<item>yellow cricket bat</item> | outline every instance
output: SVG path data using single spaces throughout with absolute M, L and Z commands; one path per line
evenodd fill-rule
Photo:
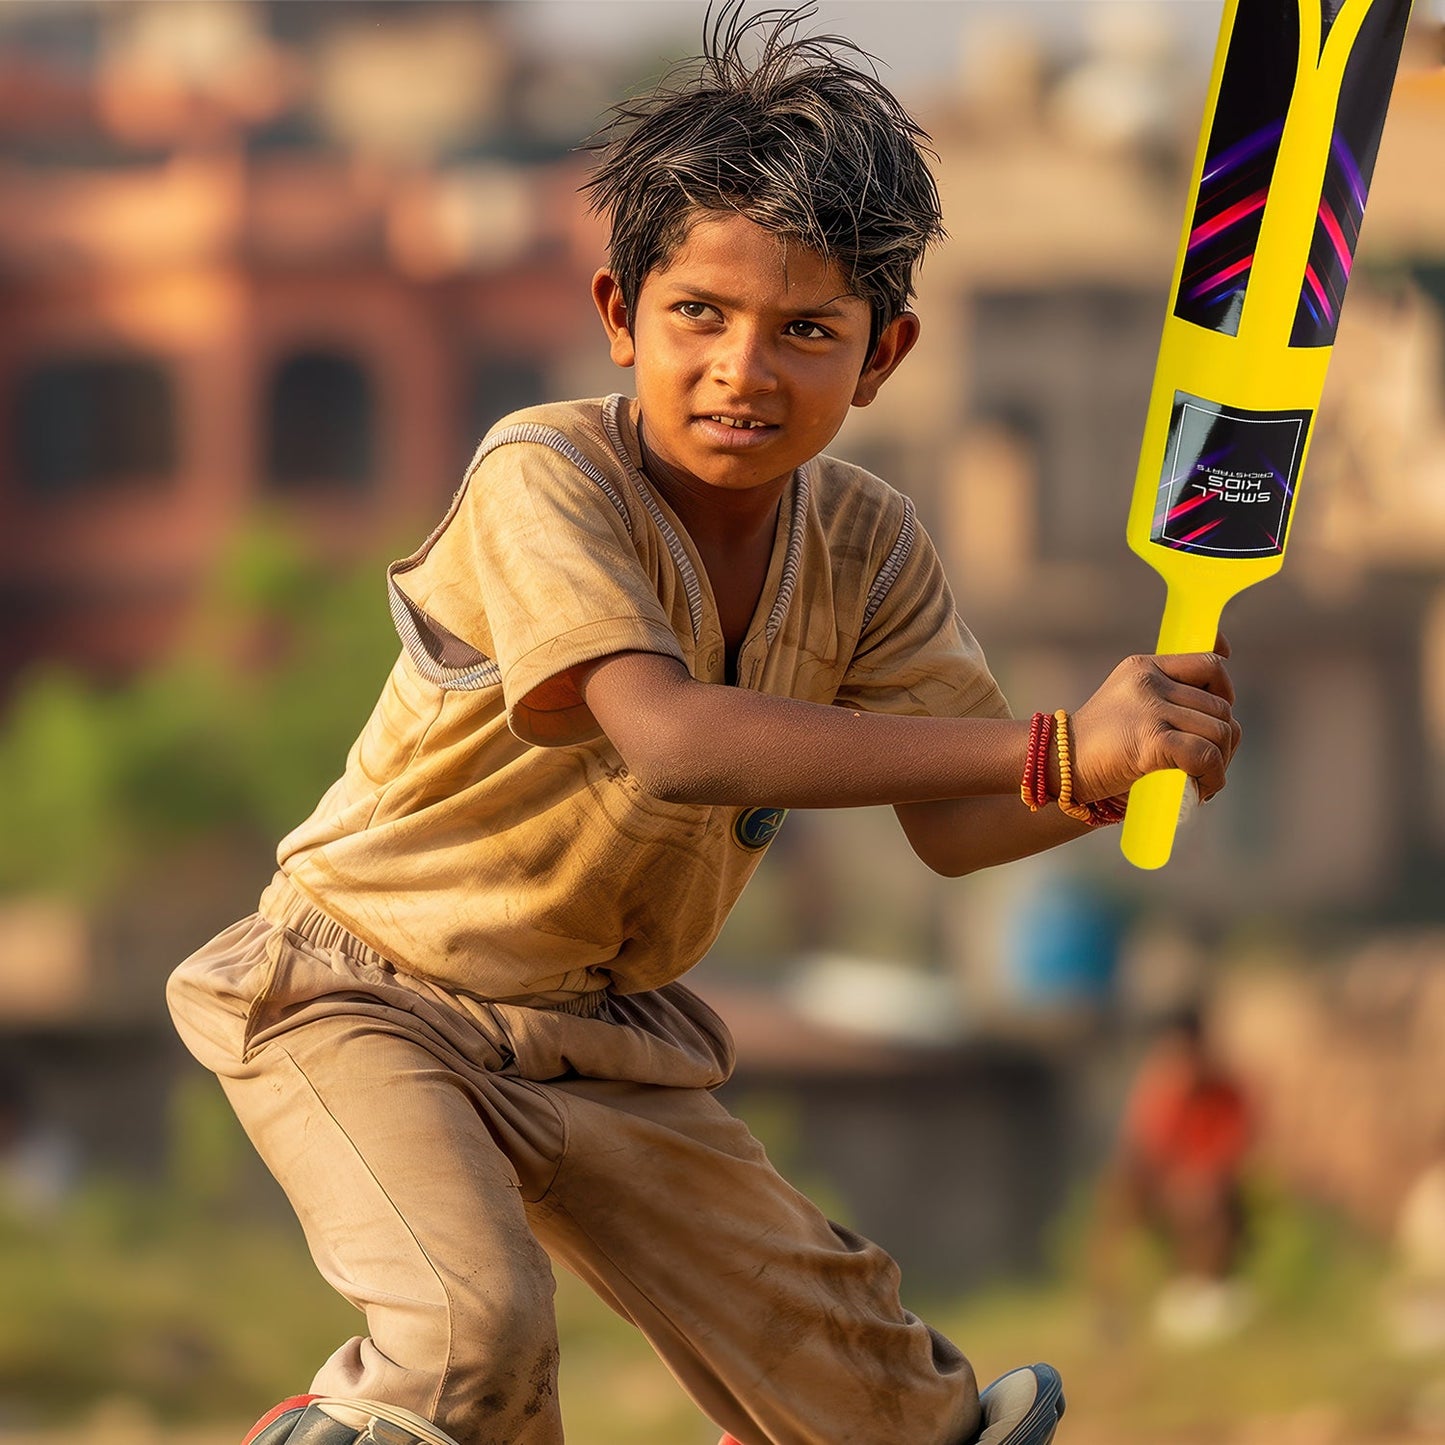
M 1410 0 L 1226 0 L 1145 428 L 1127 530 L 1128 543 L 1166 579 L 1167 595 L 1157 652 L 1205 651 L 1213 648 L 1224 603 L 1280 568 L 1410 11 Z M 1140 868 L 1158 868 L 1168 860 L 1187 782 L 1183 771 L 1168 769 L 1140 779 L 1131 790 L 1120 844 L 1126 857 Z

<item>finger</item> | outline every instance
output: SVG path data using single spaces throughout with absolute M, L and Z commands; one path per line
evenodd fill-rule
M 1161 707 L 1199 714 L 1217 720 L 1226 721 L 1233 717 L 1232 699 L 1223 693 L 1209 691 L 1199 687 L 1175 681 L 1166 676 L 1157 682 L 1155 696 Z
M 1193 709 L 1170 712 L 1165 719 L 1174 733 L 1199 737 L 1214 747 L 1227 762 L 1234 748 L 1236 724 L 1231 714 L 1220 716 Z
M 1160 711 L 1149 769 L 1180 768 L 1199 781 L 1202 798 L 1223 786 L 1224 778 L 1236 740 L 1236 724 L 1227 709 L 1221 714 L 1197 708 L 1168 706 Z M 1207 702 L 1217 701 L 1206 694 L 1195 693 Z
M 1196 742 L 1186 742 L 1182 745 L 1187 752 L 1202 759 L 1205 770 L 1204 774 L 1194 775 L 1199 786 L 1200 802 L 1206 802 L 1225 786 L 1228 770 L 1242 737 L 1242 728 L 1238 721 L 1231 716 L 1226 731 L 1212 736 L 1207 732 L 1194 732 L 1191 727 L 1180 730 L 1218 749 L 1223 764 L 1216 784 L 1214 778 L 1213 757 L 1206 751 L 1201 751 Z
M 1235 700 L 1234 685 L 1220 653 L 1195 653 L 1162 654 L 1149 659 L 1155 669 L 1166 677 L 1218 696 L 1232 704 Z
M 1167 745 L 1172 760 L 1165 766 L 1180 768 L 1198 782 L 1201 801 L 1210 799 L 1226 785 L 1227 758 L 1219 742 L 1194 732 L 1181 732 L 1170 735 Z

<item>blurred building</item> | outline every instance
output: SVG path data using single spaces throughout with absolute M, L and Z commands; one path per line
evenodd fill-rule
M 10 0 L 0 8 L 0 523 L 0 696 L 31 663 L 56 660 L 123 677 L 166 653 L 228 538 L 259 508 L 281 509 L 339 556 L 426 534 L 480 434 L 502 413 L 533 400 L 627 388 L 609 362 L 585 291 L 603 242 L 577 193 L 586 162 L 573 149 L 617 95 L 695 39 L 702 5 L 628 72 L 519 38 L 518 1 L 264 0 Z M 1164 591 L 1124 543 L 1124 524 L 1206 80 L 1203 58 L 1181 54 L 1164 6 L 1090 7 L 1097 22 L 1065 46 L 1015 24 L 974 25 L 948 97 L 905 97 L 935 136 L 950 239 L 922 270 L 920 348 L 877 405 L 850 418 L 838 448 L 910 492 L 949 560 L 964 615 L 985 644 L 1018 711 L 1080 703 L 1122 654 L 1152 650 Z M 1107 837 L 1083 845 L 1068 862 L 1131 907 L 1165 910 L 1206 934 L 1250 921 L 1437 915 L 1445 813 L 1445 196 L 1437 183 L 1445 88 L 1436 36 L 1420 31 L 1407 55 L 1382 148 L 1287 567 L 1227 610 L 1248 737 L 1226 792 L 1160 875 L 1135 876 Z M 1012 923 L 1039 919 L 1037 875 L 1022 866 L 962 887 L 926 880 L 929 948 L 967 974 L 994 968 Z M 53 988 L 93 999 L 94 950 L 70 935 Z M 1052 1129 L 1079 1100 L 1045 1074 L 1031 1098 Z M 865 847 L 869 899 L 893 882 Z M 41 1000 L 32 1012 L 60 1031 L 67 1004 Z M 829 1085 L 835 1109 L 855 1109 L 846 1088 Z M 1055 926 L 1078 940 L 1079 914 Z
M 11 2 L 0 14 L 0 490 L 0 688 L 30 661 L 55 658 L 122 675 L 164 651 L 225 540 L 256 507 L 285 508 L 338 550 L 425 533 L 481 431 L 514 405 L 615 386 L 584 291 L 602 243 L 576 192 L 584 163 L 573 148 L 632 78 L 519 40 L 513 4 Z M 922 348 L 878 406 L 851 421 L 844 448 L 913 492 L 952 560 L 963 607 L 1022 708 L 1078 701 L 1120 654 L 1152 648 L 1163 588 L 1123 547 L 1123 525 L 1202 96 L 1204 69 L 1154 7 L 1103 7 L 1069 52 L 1016 25 L 973 26 L 954 97 L 922 108 L 937 141 L 951 240 L 924 268 Z M 1389 908 L 1427 889 L 1445 842 L 1445 494 L 1441 300 L 1445 300 L 1445 194 L 1433 185 L 1445 91 L 1435 39 L 1422 31 L 1407 57 L 1388 129 L 1285 573 L 1229 607 L 1251 740 L 1210 822 L 1152 889 L 1204 915 Z
M 579 163 L 568 153 L 603 109 L 605 77 L 581 81 L 560 63 L 545 74 L 509 40 L 506 5 L 208 3 L 8 4 L 0 13 L 0 520 L 0 684 L 33 659 L 63 659 L 103 673 L 128 673 L 167 647 L 223 542 L 257 506 L 286 508 L 341 551 L 412 526 L 423 536 L 480 434 L 496 416 L 567 385 L 568 359 L 595 327 L 583 299 L 598 243 L 576 200 Z
M 1120 655 L 1153 649 L 1163 602 L 1163 583 L 1125 547 L 1124 525 L 1203 99 L 1204 73 L 1176 55 L 1156 8 L 1101 6 L 1092 50 L 1061 65 L 1025 34 L 1004 29 L 972 52 L 978 79 L 951 111 L 933 116 L 952 237 L 924 273 L 925 333 L 907 397 L 908 477 L 934 479 L 919 503 L 949 550 L 962 611 L 1004 671 L 1008 696 L 1019 710 L 1079 703 Z M 1445 105 L 1438 31 L 1419 29 L 1408 47 L 1378 161 L 1353 284 L 1338 336 L 1285 570 L 1226 608 L 1247 742 L 1208 821 L 1182 834 L 1173 865 L 1146 880 L 1149 899 L 1209 928 L 1248 918 L 1439 916 L 1438 870 L 1445 843 L 1445 337 L 1445 192 L 1435 185 Z M 1138 897 L 1140 880 L 1100 849 L 1100 874 Z M 880 406 L 869 441 L 884 449 L 899 417 Z

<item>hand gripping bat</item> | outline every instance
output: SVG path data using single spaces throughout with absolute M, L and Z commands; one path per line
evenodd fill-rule
M 1280 570 L 1385 117 L 1409 16 L 1410 0 L 1226 0 L 1145 428 L 1127 531 L 1128 543 L 1165 578 L 1167 590 L 1158 653 L 1211 650 L 1224 605 L 1235 593 Z M 1142 777 L 1131 790 L 1120 844 L 1127 859 L 1141 868 L 1161 867 L 1169 857 L 1187 780 L 1182 770 L 1165 770 Z

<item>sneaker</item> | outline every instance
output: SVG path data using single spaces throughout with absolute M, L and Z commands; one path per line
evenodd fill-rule
M 1065 1407 L 1060 1376 L 1054 1368 L 1045 1363 L 1013 1370 L 997 1380 L 980 1395 L 983 1427 L 972 1445 L 1049 1445 Z M 741 1445 L 732 1435 L 724 1435 L 718 1445 Z
M 457 1445 L 452 1439 L 432 1423 L 403 1408 L 372 1401 L 303 1395 L 282 1402 L 258 1420 L 244 1439 L 243 1445 L 330 1445 Z
M 242 1445 L 278 1445 L 290 1435 L 297 1421 L 311 1403 L 321 1397 L 310 1395 L 299 1395 L 284 1400 L 262 1416 L 252 1427 L 243 1440 Z
M 1042 1363 L 1012 1371 L 1000 1377 L 981 1393 L 982 1429 L 974 1445 L 1048 1445 L 1065 1410 L 1061 1377 L 1053 1367 Z

